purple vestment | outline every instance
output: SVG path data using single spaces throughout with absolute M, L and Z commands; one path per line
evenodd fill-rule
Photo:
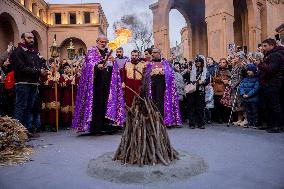
M 93 93 L 94 71 L 94 66 L 98 64 L 102 59 L 102 57 L 99 52 L 98 48 L 94 46 L 89 49 L 87 54 L 85 58 L 85 61 L 82 68 L 82 72 L 78 89 L 77 93 L 72 124 L 72 128 L 78 131 L 86 131 L 90 129 L 90 122 L 92 121 L 93 103 Z M 117 125 L 122 125 L 125 121 L 125 115 L 124 102 L 122 88 L 121 80 L 118 67 L 115 61 L 113 68 L 111 79 L 110 89 L 107 106 L 107 111 L 105 117 L 113 121 Z
M 165 76 L 165 83 L 166 87 L 164 95 L 164 123 L 166 126 L 181 125 L 182 125 L 181 114 L 180 115 L 179 103 L 176 85 L 175 80 L 174 73 L 169 64 L 165 59 L 162 63 L 163 63 L 163 67 Z M 149 79 L 151 77 L 152 65 L 153 64 L 148 64 L 146 68 L 146 77 L 148 77 L 149 84 L 149 91 L 148 95 L 151 97 L 152 96 L 151 85 L 151 79 Z

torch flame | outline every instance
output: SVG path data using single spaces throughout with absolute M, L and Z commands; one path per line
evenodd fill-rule
M 123 44 L 127 44 L 132 35 L 132 34 L 131 30 L 124 28 L 120 28 L 115 31 L 116 35 L 116 38 L 108 44 L 109 48 L 113 50 L 114 51 L 118 48 Z

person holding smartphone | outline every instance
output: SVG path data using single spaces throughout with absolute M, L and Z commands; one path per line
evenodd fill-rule
M 283 111 L 281 105 L 281 88 L 283 84 L 284 68 L 283 64 L 284 58 L 284 46 L 277 46 L 276 40 L 270 38 L 262 41 L 262 46 L 264 53 L 264 57 L 263 62 L 257 63 L 258 68 L 260 72 L 260 84 L 263 95 L 264 104 L 267 109 L 267 125 L 268 127 L 267 132 L 272 133 L 277 133 L 282 132 L 283 122 Z

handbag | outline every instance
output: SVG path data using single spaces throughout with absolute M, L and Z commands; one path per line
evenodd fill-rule
M 196 83 L 195 81 L 193 85 L 193 83 L 188 83 L 190 84 L 185 85 L 185 93 L 188 94 L 194 93 L 197 89 L 196 84 Z M 200 74 L 196 81 L 198 81 L 202 74 Z
M 13 89 L 15 85 L 14 75 L 14 71 L 12 71 L 8 73 L 5 79 L 4 83 L 5 89 Z

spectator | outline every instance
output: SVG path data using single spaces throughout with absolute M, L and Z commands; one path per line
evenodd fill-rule
M 264 102 L 264 96 L 260 86 L 259 92 L 259 96 L 258 111 L 258 122 L 257 120 L 258 125 L 258 129 L 262 129 L 260 130 L 266 129 L 265 125 L 264 124 L 266 120 L 266 111 L 265 104 L 261 102 Z M 252 63 L 256 66 L 261 63 L 263 62 L 263 57 L 264 57 L 263 53 L 256 51 L 258 52 L 253 52 L 251 55 L 251 59 Z M 257 75 L 259 79 L 259 71 L 257 71 Z
M 205 88 L 205 101 L 206 105 L 205 110 L 205 123 L 210 124 L 212 123 L 211 109 L 214 109 L 214 90 L 212 84 L 212 80 L 210 76 L 210 82 Z
M 280 46 L 276 46 L 276 41 L 273 39 L 267 39 L 262 42 L 262 46 L 264 53 L 264 59 L 263 63 L 258 63 L 258 68 L 260 72 L 260 81 L 261 89 L 263 93 L 263 98 L 265 106 L 267 109 L 267 125 L 268 127 L 267 132 L 273 133 L 277 133 L 281 132 L 281 128 L 283 124 L 283 116 L 282 109 L 280 104 L 280 100 L 281 88 L 283 80 L 283 73 L 284 47 Z
M 180 70 L 181 66 L 179 62 L 175 62 L 174 65 L 175 82 L 176 82 L 177 91 L 179 99 L 179 105 L 181 112 L 181 113 L 183 120 L 185 119 L 184 108 L 184 104 L 183 102 L 185 94 L 184 89 L 185 84 L 184 83 L 183 77 L 180 72 Z
M 196 128 L 205 129 L 204 125 L 205 125 L 204 113 L 205 107 L 205 86 L 209 83 L 209 79 L 205 76 L 207 75 L 206 62 L 205 57 L 202 55 L 198 55 L 195 60 L 195 65 L 193 65 L 192 70 L 190 76 L 190 81 L 186 83 L 188 84 L 190 83 L 196 86 L 196 90 L 194 92 L 190 93 L 187 94 L 187 103 L 189 119 L 189 127 L 193 129 Z
M 207 57 L 207 77 L 209 78 L 210 82 L 208 86 L 206 86 L 205 93 L 206 102 L 205 117 L 207 123 L 211 123 L 211 109 L 215 108 L 214 107 L 214 101 L 213 96 L 214 94 L 212 84 L 212 80 L 217 71 L 218 67 L 217 63 L 216 63 L 212 57 Z
M 45 76 L 47 72 L 43 69 L 41 69 L 42 65 L 42 61 L 39 56 L 37 51 L 34 48 L 34 35 L 30 32 L 21 34 L 21 38 L 22 42 L 18 44 L 18 48 L 13 51 L 12 56 L 12 61 L 14 69 L 15 77 L 16 102 L 15 107 L 15 119 L 19 120 L 28 130 L 30 132 L 29 135 L 31 137 L 39 137 L 35 132 L 32 127 L 32 109 L 38 93 L 39 77 L 41 75 Z
M 253 64 L 248 64 L 247 67 L 247 75 L 242 81 L 240 85 L 240 95 L 245 106 L 245 109 L 248 122 L 248 125 L 244 125 L 243 127 L 247 127 L 250 126 L 254 128 L 257 128 L 258 114 L 258 103 L 259 97 L 258 99 L 259 82 L 257 76 L 257 67 Z
M 7 59 L 8 57 L 9 59 L 9 57 L 12 52 L 14 48 L 14 47 L 11 42 L 8 46 L 7 50 L 0 56 L 0 68 Z
M 245 118 L 244 111 L 244 107 L 241 100 L 239 93 L 239 86 L 241 82 L 243 79 L 243 77 L 245 69 L 246 61 L 245 54 L 241 51 L 236 53 L 232 60 L 233 66 L 231 74 L 232 74 L 231 81 L 231 101 L 233 102 L 232 107 L 233 111 L 238 113 L 238 120 L 235 122 L 233 122 L 234 125 L 243 126 L 247 124 L 248 123 L 246 119 Z
M 206 77 L 210 77 L 212 78 L 214 77 L 216 73 L 218 68 L 218 64 L 216 63 L 212 57 L 207 57 L 207 72 L 208 76 Z
M 15 100 L 15 91 L 14 74 L 12 65 L 9 58 L 8 57 L 4 63 L 3 62 L 2 69 L 5 76 L 4 84 L 3 97 L 4 100 L 3 105 L 4 109 L 3 114 L 8 116 L 13 117 Z
M 185 85 L 191 83 L 190 81 L 192 69 L 193 62 L 191 60 L 188 64 L 188 65 L 185 69 L 181 74 L 182 74 Z M 189 107 L 188 102 L 188 94 L 185 93 L 184 105 L 184 109 L 182 110 L 181 108 L 181 111 L 184 111 L 184 119 L 187 120 L 188 118 L 188 111 Z
M 226 88 L 227 86 L 228 88 L 231 77 L 231 74 L 228 67 L 228 62 L 225 58 L 221 58 L 219 64 L 219 68 L 216 74 L 213 78 L 214 98 L 215 107 L 214 109 L 214 113 L 216 121 L 221 124 L 228 120 L 229 112 L 229 108 L 221 104 L 221 102 L 220 102 L 224 94 Z
M 144 50 L 144 57 L 146 61 L 150 62 L 152 59 L 152 49 L 150 48 L 148 48 Z

